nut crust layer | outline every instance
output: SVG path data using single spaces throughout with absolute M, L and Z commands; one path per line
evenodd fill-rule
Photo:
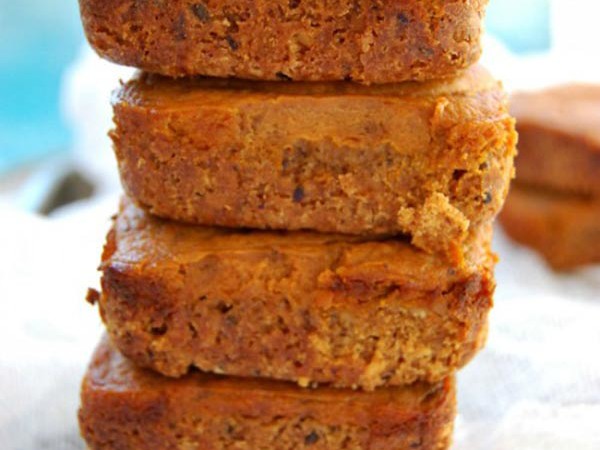
M 146 71 L 175 77 L 197 75 L 268 80 L 321 81 L 352 80 L 367 83 L 388 83 L 409 80 L 428 80 L 452 76 L 479 60 L 482 22 L 487 0 L 335 0 L 325 1 L 275 0 L 156 0 L 150 1 L 128 0 L 80 0 L 81 15 L 88 40 L 100 55 L 116 63 L 136 67 Z

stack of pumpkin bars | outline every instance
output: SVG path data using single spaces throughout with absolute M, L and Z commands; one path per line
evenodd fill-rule
M 504 202 L 513 173 L 516 135 L 501 85 L 476 64 L 485 0 L 204 0 L 80 0 L 87 37 L 102 57 L 144 70 L 119 88 L 114 97 L 115 129 L 112 134 L 125 194 L 102 256 L 102 292 L 90 291 L 89 300 L 98 304 L 109 334 L 98 347 L 82 386 L 81 431 L 91 449 L 446 449 L 450 444 L 455 414 L 455 374 L 484 344 L 494 288 L 491 224 Z

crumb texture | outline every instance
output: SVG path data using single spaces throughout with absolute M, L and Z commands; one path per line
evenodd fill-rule
M 298 0 L 80 0 L 82 18 L 88 40 L 100 55 L 114 62 L 139 68 L 149 72 L 178 77 L 194 75 L 287 81 L 352 80 L 365 83 L 388 83 L 409 80 L 430 80 L 454 75 L 479 60 L 482 22 L 487 0 L 375 0 L 334 0 L 328 1 Z

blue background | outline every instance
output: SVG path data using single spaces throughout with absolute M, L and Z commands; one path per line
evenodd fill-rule
M 61 116 L 59 99 L 60 95 L 61 77 L 65 68 L 75 58 L 84 38 L 78 16 L 78 5 L 76 0 L 0 0 L 0 172 L 24 162 L 55 152 L 68 150 L 70 142 L 70 134 Z
M 0 0 L 0 173 L 24 163 L 49 154 L 68 150 L 72 135 L 61 117 L 59 97 L 63 70 L 76 58 L 79 49 L 83 43 L 77 0 Z M 487 30 L 503 39 L 512 50 L 520 52 L 545 50 L 549 45 L 548 30 L 548 0 L 492 0 L 488 9 Z

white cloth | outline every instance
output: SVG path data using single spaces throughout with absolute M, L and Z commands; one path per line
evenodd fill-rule
M 97 312 L 84 301 L 87 287 L 98 285 L 95 269 L 98 265 L 100 251 L 110 215 L 114 212 L 115 200 L 111 199 L 106 208 L 99 207 L 90 217 L 83 211 L 66 220 L 49 221 L 19 213 L 0 203 L 0 368 L 0 448 L 4 450 L 67 450 L 84 448 L 77 430 L 76 419 L 78 401 L 78 387 L 85 369 L 86 362 L 102 331 Z

